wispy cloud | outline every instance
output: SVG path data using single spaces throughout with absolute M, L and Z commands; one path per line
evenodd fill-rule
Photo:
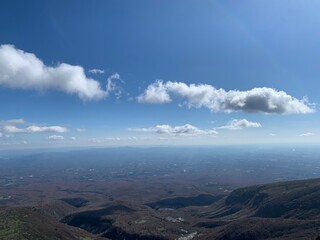
M 76 131 L 79 132 L 85 132 L 87 130 L 83 128 L 76 128 Z
M 155 127 L 143 128 L 131 128 L 127 129 L 130 131 L 147 132 L 153 132 L 159 134 L 165 134 L 172 135 L 185 136 L 204 135 L 215 135 L 219 133 L 215 130 L 213 129 L 207 130 L 203 130 L 189 124 L 186 124 L 181 126 L 161 125 L 156 125 Z
M 248 119 L 243 119 L 237 120 L 239 119 L 234 119 L 227 124 L 227 125 L 219 127 L 221 129 L 237 130 L 245 128 L 257 128 L 261 127 L 261 124 L 257 122 L 253 122 L 246 120 Z
M 309 132 L 305 133 L 303 133 L 297 136 L 304 137 L 310 137 L 315 135 L 315 133 Z
M 105 71 L 101 69 L 91 69 L 87 72 L 94 74 L 103 74 Z
M 256 88 L 246 91 L 233 90 L 227 91 L 221 88 L 217 90 L 214 86 L 206 84 L 192 84 L 188 85 L 182 82 L 165 82 L 158 80 L 147 87 L 143 93 L 137 97 L 138 103 L 160 104 L 172 102 L 172 95 L 181 97 L 189 108 L 194 107 L 196 108 L 205 107 L 215 112 L 233 112 L 237 111 L 250 112 L 275 113 L 280 114 L 298 114 L 311 113 L 315 111 L 307 98 L 299 100 L 291 96 L 285 92 L 266 87 Z
M 117 99 L 120 99 L 121 96 L 123 91 L 122 87 L 117 83 L 120 79 L 120 75 L 118 73 L 114 73 L 114 74 L 108 77 L 107 82 L 106 88 L 107 92 L 113 92 Z
M 137 141 L 138 139 L 137 137 L 133 136 L 129 136 L 127 137 L 108 137 L 104 138 L 104 140 L 109 141 Z
M 103 141 L 101 139 L 97 138 L 89 138 L 88 141 L 92 143 L 100 143 Z
M 42 91 L 49 89 L 52 89 L 70 94 L 76 95 L 83 100 L 98 100 L 107 97 L 111 91 L 118 91 L 115 87 L 110 88 L 109 79 L 105 90 L 101 87 L 100 82 L 92 78 L 86 76 L 84 68 L 80 66 L 71 65 L 66 63 L 60 63 L 55 66 L 47 66 L 38 58 L 32 53 L 28 53 L 18 49 L 11 45 L 0 45 L 0 86 L 3 86 L 15 89 L 30 89 Z
M 0 120 L 0 124 L 7 125 L 21 125 L 26 124 L 26 121 L 23 119 L 12 119 L 8 120 Z

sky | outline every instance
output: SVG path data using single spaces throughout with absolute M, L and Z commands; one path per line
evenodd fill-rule
M 149 0 L 98 0 L 94 1 L 62 0 L 53 1 L 39 0 L 22 1 L 14 0 L 2 0 L 0 11 L 0 149 L 16 149 L 21 148 L 150 145 L 221 145 L 244 144 L 320 144 L 319 120 L 320 86 L 320 30 L 319 1 L 287 0 L 236 1 L 224 0 L 165 0 L 161 1 Z

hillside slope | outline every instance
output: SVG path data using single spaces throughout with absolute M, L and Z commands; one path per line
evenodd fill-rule
M 71 227 L 61 223 L 54 218 L 46 214 L 43 214 L 43 211 L 39 212 L 36 208 L 28 207 L 0 207 L 0 239 L 7 240 L 88 240 L 99 239 L 94 236 L 90 234 L 83 230 Z
M 203 228 L 211 228 L 214 234 L 215 239 L 227 240 L 230 239 L 236 240 L 249 239 L 255 240 L 262 239 L 316 239 L 320 232 L 320 179 L 305 180 L 276 183 L 263 185 L 259 185 L 236 189 L 223 199 L 212 205 L 207 209 L 198 214 L 199 217 L 206 217 L 208 221 L 195 224 Z

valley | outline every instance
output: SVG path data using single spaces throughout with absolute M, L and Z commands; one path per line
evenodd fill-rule
M 2 220 L 0 224 L 0 239 L 43 239 L 50 234 L 49 239 L 111 239 L 115 240 L 134 239 L 148 240 L 235 239 L 316 239 L 320 229 L 320 206 L 318 202 L 320 195 L 320 165 L 316 149 L 295 151 L 289 149 L 276 151 L 264 150 L 249 150 L 204 148 L 200 149 L 158 148 L 143 149 L 133 148 L 116 148 L 112 149 L 96 149 L 55 153 L 41 153 L 18 156 L 2 159 L 0 198 Z

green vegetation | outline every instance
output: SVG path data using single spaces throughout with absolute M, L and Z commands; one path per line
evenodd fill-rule
M 11 199 L 11 196 L 0 196 L 0 203 L 1 205 L 5 205 L 7 202 L 8 201 Z
M 54 219 L 49 216 L 42 214 L 30 208 L 20 207 L 0 207 L 0 239 L 3 240 L 93 240 L 91 237 L 85 237 L 89 234 L 83 233 L 77 229 L 73 229 L 58 222 Z
M 0 202 L 2 200 L 7 200 L 11 199 L 11 196 L 1 196 L 0 198 Z
M 13 211 L 7 212 L 7 211 L 0 215 L 2 215 L 0 221 L 0 239 L 21 239 L 22 233 L 22 228 L 23 222 L 22 224 L 23 218 L 24 218 L 26 213 L 24 211 L 16 212 L 18 211 Z

